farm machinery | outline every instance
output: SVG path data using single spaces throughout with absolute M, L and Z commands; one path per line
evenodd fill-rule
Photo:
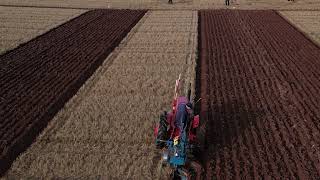
M 184 180 L 195 179 L 202 179 L 203 170 L 202 166 L 195 160 L 195 156 L 199 151 L 199 144 L 197 141 L 196 130 L 199 125 L 200 121 L 199 115 L 194 116 L 193 106 L 195 105 L 190 101 L 191 91 L 191 85 L 189 85 L 189 89 L 186 96 L 178 96 L 181 75 L 179 75 L 179 79 L 176 82 L 175 89 L 175 93 L 172 105 L 172 110 L 169 112 L 163 112 L 160 116 L 159 122 L 156 125 L 154 131 L 156 147 L 159 149 L 162 149 L 162 162 L 164 162 L 164 165 L 169 165 L 171 168 L 171 175 L 170 175 L 172 179 L 180 179 Z

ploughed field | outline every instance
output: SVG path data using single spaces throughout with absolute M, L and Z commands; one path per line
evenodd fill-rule
M 316 179 L 320 176 L 320 90 L 320 49 L 274 11 L 255 11 L 201 10 L 199 14 L 200 34 L 200 41 L 199 45 L 200 57 L 199 63 L 200 67 L 198 72 L 200 84 L 197 89 L 198 96 L 202 98 L 201 103 L 201 113 L 206 129 L 206 140 L 207 150 L 204 157 L 206 164 L 207 177 L 221 179 L 250 179 L 263 177 L 267 178 Z
M 145 13 L 147 11 L 133 10 L 94 10 L 85 13 L 65 24 L 44 34 L 21 46 L 0 56 L 0 93 L 1 97 L 0 110 L 0 136 L 1 140 L 0 149 L 0 159 L 1 165 L 0 174 L 4 172 L 19 153 L 23 151 L 33 141 L 36 136 L 46 125 L 68 99 L 72 97 L 86 80 L 120 42 Z

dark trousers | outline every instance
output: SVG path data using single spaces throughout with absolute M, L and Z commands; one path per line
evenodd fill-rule
M 168 3 L 172 4 L 173 3 L 172 0 L 169 0 Z
M 229 0 L 225 0 L 225 3 L 228 7 L 230 4 Z

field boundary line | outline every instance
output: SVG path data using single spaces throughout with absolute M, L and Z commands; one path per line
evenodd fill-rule
M 137 26 L 134 26 L 124 39 L 120 43 L 115 49 L 113 52 L 113 53 L 117 53 L 115 59 L 119 54 L 119 53 L 123 52 L 127 52 L 124 50 L 128 49 L 127 50 L 131 48 L 125 48 L 125 47 L 130 41 L 138 31 L 140 27 L 144 24 L 149 16 L 150 16 L 151 12 L 151 11 L 148 10 L 136 25 Z
M 101 75 L 109 69 L 113 62 L 118 56 L 121 52 L 121 46 L 123 43 L 127 43 L 129 40 L 128 36 L 132 36 L 136 33 L 132 31 L 135 30 L 140 27 L 143 21 L 142 20 L 147 17 L 146 16 L 149 12 L 148 10 L 141 19 L 135 25 L 126 36 L 126 37 L 121 40 L 117 47 L 115 47 L 111 53 L 106 57 L 104 61 L 95 71 L 85 82 L 79 89 L 75 95 L 67 101 L 62 109 L 55 115 L 54 119 L 58 118 L 58 119 L 62 118 L 65 119 L 71 116 L 71 112 L 73 112 L 80 103 L 85 96 L 90 92 L 90 90 L 94 88 L 94 86 L 102 76 Z M 43 134 L 47 134 L 59 128 L 64 125 L 60 123 L 60 125 L 55 124 L 55 126 L 51 128 L 49 124 L 48 124 L 47 128 L 43 131 Z M 41 134 L 40 133 L 39 137 L 43 135 Z M 62 122 L 60 121 L 54 121 L 57 122 Z
M 320 49 L 320 43 L 318 42 L 310 36 L 307 32 L 303 31 L 304 30 L 300 27 L 298 26 L 300 25 L 295 25 L 294 23 L 290 21 L 291 20 L 284 15 L 280 13 L 282 12 L 275 10 L 273 11 L 284 20 L 291 26 L 294 28 L 307 39 L 313 44 Z
M 52 31 L 53 31 L 61 27 L 67 25 L 65 24 L 72 22 L 70 21 L 74 21 L 76 18 L 80 18 L 80 17 L 85 15 L 91 11 L 89 10 L 87 11 L 86 11 L 78 15 L 76 15 L 70 19 L 54 27 L 43 33 L 32 38 L 25 42 L 20 44 L 16 47 L 12 49 L 10 49 L 7 51 L 3 52 L 0 56 L 1 57 L 13 51 L 14 51 L 22 46 L 24 46 L 29 43 L 33 41 L 35 41 L 40 38 L 47 35 L 48 34 Z

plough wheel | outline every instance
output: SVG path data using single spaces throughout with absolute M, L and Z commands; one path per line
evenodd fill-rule
M 201 165 L 201 164 L 195 161 L 191 161 L 184 167 L 178 170 L 174 170 L 171 175 L 171 179 L 176 180 L 182 180 L 180 179 L 189 180 L 200 180 L 204 179 L 204 170 Z
M 201 164 L 195 161 L 191 161 L 189 165 L 189 170 L 191 177 L 190 175 L 190 179 L 195 180 L 201 180 L 205 177 L 203 176 L 204 174 L 204 170 L 201 165 Z

